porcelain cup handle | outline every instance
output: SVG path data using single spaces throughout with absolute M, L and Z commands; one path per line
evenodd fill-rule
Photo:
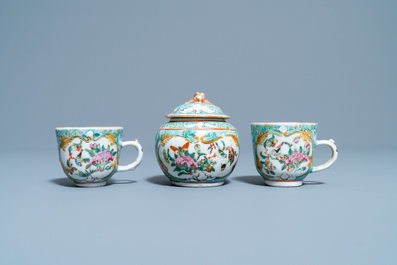
M 338 152 L 337 148 L 333 139 L 329 139 L 331 140 L 321 140 L 317 141 L 317 146 L 321 145 L 325 145 L 331 148 L 332 152 L 331 158 L 325 163 L 319 166 L 315 166 L 312 171 L 313 173 L 316 172 L 329 168 L 336 160 L 338 156 Z
M 133 170 L 141 163 L 143 156 L 143 151 L 142 147 L 138 142 L 138 140 L 134 140 L 136 141 L 130 141 L 122 142 L 121 145 L 122 148 L 126 146 L 133 146 L 137 149 L 138 155 L 136 160 L 130 164 L 123 166 L 119 165 L 118 170 L 116 171 L 120 172 L 124 171 Z

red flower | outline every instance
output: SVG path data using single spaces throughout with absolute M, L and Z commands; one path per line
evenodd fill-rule
M 198 165 L 196 161 L 190 156 L 180 156 L 182 157 L 178 157 L 175 161 L 175 164 L 181 166 L 182 166 L 186 163 L 187 164 L 187 168 L 190 168 L 192 166 L 197 169 L 198 167 Z

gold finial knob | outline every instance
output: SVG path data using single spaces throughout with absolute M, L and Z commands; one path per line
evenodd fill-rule
M 201 92 L 196 92 L 193 99 L 190 100 L 186 103 L 201 102 L 199 103 L 213 104 L 207 100 L 205 100 L 205 94 Z
M 200 92 L 196 92 L 193 99 L 194 101 L 199 102 L 205 99 L 205 94 Z

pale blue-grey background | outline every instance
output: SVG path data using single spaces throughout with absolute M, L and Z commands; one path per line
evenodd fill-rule
M 340 147 L 396 147 L 397 143 L 388 137 L 397 129 L 396 114 L 397 82 L 397 3 L 393 1 L 4 1 L 0 2 L 0 76 L 2 125 L 7 129 L 1 131 L 2 149 L 54 148 L 54 126 L 116 125 L 125 127 L 125 138 L 138 138 L 146 146 L 152 146 L 155 132 L 166 120 L 163 116 L 192 97 L 196 91 L 205 92 L 209 100 L 223 109 L 240 132 L 242 146 L 250 146 L 249 124 L 253 121 L 306 121 L 319 123 L 319 139 L 335 138 Z M 5 138 L 11 131 L 17 142 Z
M 0 159 L 1 172 L 0 199 L 0 264 L 361 264 L 396 264 L 397 211 L 395 207 L 397 182 L 393 166 L 397 158 L 397 144 L 393 137 L 396 131 L 397 65 L 397 1 L 8 1 L 0 0 Z M 185 189 L 171 186 L 156 164 L 153 148 L 156 130 L 168 120 L 164 116 L 193 96 L 198 91 L 206 93 L 207 99 L 223 109 L 239 132 L 241 139 L 241 156 L 235 171 L 225 186 L 209 189 Z M 280 189 L 265 187 L 253 165 L 249 124 L 254 121 L 298 121 L 319 122 L 318 139 L 334 138 L 340 151 L 340 158 L 329 170 L 309 176 L 302 188 Z M 108 186 L 96 189 L 77 189 L 65 178 L 58 162 L 54 127 L 59 126 L 100 126 L 115 125 L 125 127 L 124 140 L 139 139 L 145 150 L 144 162 L 133 172 L 116 174 Z M 325 148 L 318 148 L 314 164 L 326 162 L 330 152 Z M 135 156 L 134 150 L 124 149 L 121 161 L 125 165 Z

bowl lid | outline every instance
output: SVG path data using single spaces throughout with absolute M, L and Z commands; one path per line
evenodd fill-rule
M 187 118 L 191 117 L 196 118 L 216 118 L 227 119 L 231 117 L 225 115 L 223 111 L 218 107 L 214 105 L 206 99 L 204 93 L 198 92 L 194 94 L 194 98 L 179 106 L 171 113 L 165 116 L 171 118 Z

